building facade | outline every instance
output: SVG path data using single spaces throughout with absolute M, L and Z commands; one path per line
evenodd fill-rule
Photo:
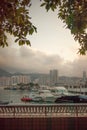
M 50 86 L 55 86 L 58 82 L 58 70 L 54 69 L 55 70 L 50 70 Z
M 3 86 L 8 86 L 15 85 L 21 83 L 22 83 L 26 84 L 31 82 L 31 80 L 29 76 L 25 75 L 14 75 L 16 76 L 6 77 L 0 77 L 0 86 L 5 87 Z

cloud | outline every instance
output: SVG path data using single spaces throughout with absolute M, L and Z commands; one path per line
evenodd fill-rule
M 46 54 L 36 50 L 30 49 L 32 48 L 24 47 L 19 47 L 19 49 L 17 48 L 7 47 L 9 48 L 0 49 L 0 64 L 1 68 L 7 69 L 11 71 L 15 71 L 28 72 L 45 72 L 45 73 L 53 67 L 53 68 L 56 67 L 58 68 L 59 67 L 55 65 L 55 62 L 60 65 L 62 60 L 61 59 L 59 56 L 55 56 L 54 54 L 54 56 L 46 55 Z
M 72 72 L 71 70 L 72 74 L 72 75 L 76 75 L 80 77 L 81 76 L 82 76 L 83 71 L 86 71 L 87 73 L 87 55 L 83 56 L 79 56 L 78 59 L 74 60 L 75 61 L 71 64 L 72 68 Z
M 76 76 L 82 76 L 82 74 L 83 70 L 87 71 L 87 56 L 80 56 L 77 54 L 76 56 L 77 50 L 78 52 L 77 48 L 79 48 L 79 45 L 74 40 L 72 36 L 71 35 L 70 31 L 63 28 L 64 24 L 60 21 L 62 20 L 57 19 L 57 11 L 55 12 L 48 12 L 47 14 L 46 10 L 43 9 L 45 8 L 40 8 L 40 4 L 39 0 L 35 3 L 35 2 L 36 1 L 32 0 L 32 4 L 33 3 L 30 10 L 30 14 L 32 17 L 32 22 L 34 21 L 35 26 L 37 26 L 38 32 L 38 33 L 28 37 L 30 40 L 32 44 L 32 48 L 30 47 L 25 46 L 21 47 L 17 45 L 14 43 L 14 39 L 16 39 L 8 34 L 8 37 L 9 47 L 5 48 L 4 49 L 0 48 L 0 67 L 8 71 L 13 72 L 20 72 L 27 73 L 34 72 L 45 73 L 49 73 L 49 70 L 52 69 L 58 69 L 59 71 L 59 75 Z M 33 49 L 36 48 L 38 49 Z M 66 63 L 65 61 L 66 59 Z
M 33 72 L 34 74 L 34 72 L 45 73 L 49 73 L 49 70 L 52 69 L 58 69 L 59 73 L 59 75 L 76 76 L 82 76 L 82 72 L 87 70 L 87 56 L 79 56 L 78 59 L 77 59 L 72 62 L 66 62 L 65 64 L 63 57 L 62 59 L 59 55 L 55 55 L 49 54 L 49 55 L 45 53 L 29 47 L 25 46 L 21 47 L 16 47 L 10 46 L 6 48 L 3 48 L 5 49 L 0 48 L 0 67 L 10 72 L 18 72 L 29 73 Z

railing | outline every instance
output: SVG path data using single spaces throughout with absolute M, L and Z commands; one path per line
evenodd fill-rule
M 61 117 L 63 116 L 68 117 L 72 116 L 73 118 L 73 116 L 78 117 L 86 116 L 87 118 L 87 104 L 48 104 L 50 105 L 46 104 L 39 104 L 41 105 L 37 104 L 39 105 L 14 105 L 0 106 L 0 117 L 4 117 L 3 118 L 7 117 L 11 118 L 9 117 L 16 117 L 14 118 L 19 117 L 19 118 L 22 117 L 29 117 L 27 118 L 32 117 Z

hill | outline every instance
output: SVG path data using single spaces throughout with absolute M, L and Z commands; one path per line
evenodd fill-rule
M 0 77 L 5 76 L 11 76 L 11 73 L 8 72 L 2 69 L 0 69 Z

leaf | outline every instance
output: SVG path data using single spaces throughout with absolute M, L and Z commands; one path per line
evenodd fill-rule
M 86 51 L 83 47 L 79 49 L 78 53 L 80 53 L 80 55 L 85 55 L 86 53 Z
M 51 8 L 53 12 L 56 8 L 56 5 L 52 4 L 51 7 Z
M 5 45 L 8 46 L 8 44 L 9 43 L 5 42 Z
M 20 40 L 19 43 L 19 45 L 21 45 L 25 44 L 25 41 L 24 40 Z
M 34 29 L 37 34 L 37 29 L 34 25 L 33 27 Z
M 18 32 L 16 31 L 12 33 L 14 34 L 12 35 L 17 36 Z
M 43 7 L 42 6 L 46 5 L 46 3 L 43 3 L 39 6 Z
M 32 35 L 34 31 L 34 29 L 32 27 L 29 31 L 29 34 Z
M 26 44 L 31 46 L 31 44 L 29 40 L 26 40 Z
M 17 42 L 18 42 L 19 38 L 18 38 L 14 41 Z
M 48 3 L 45 7 L 47 11 L 50 9 L 50 5 Z

